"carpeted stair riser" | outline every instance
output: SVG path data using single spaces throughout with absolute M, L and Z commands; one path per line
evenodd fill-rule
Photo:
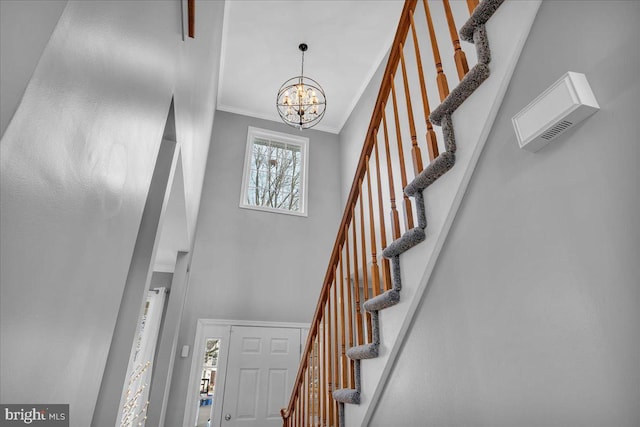
M 491 56 L 485 24 L 505 0 L 483 0 L 460 31 L 461 38 L 476 45 L 478 64 L 470 70 L 460 83 L 438 107 L 430 114 L 430 121 L 434 124 L 442 127 L 445 150 L 403 189 L 406 195 L 415 198 L 418 226 L 408 231 L 389 245 L 383 252 L 384 257 L 392 260 L 392 276 L 393 288 L 363 303 L 363 309 L 372 314 L 372 343 L 349 348 L 346 353 L 349 358 L 355 361 L 355 375 L 356 389 L 340 389 L 333 392 L 334 399 L 339 402 L 339 417 L 340 427 L 344 427 L 344 403 L 360 404 L 361 378 L 361 360 L 378 357 L 380 348 L 379 325 L 378 311 L 395 305 L 400 301 L 401 281 L 400 254 L 425 240 L 427 222 L 423 191 L 455 165 L 455 153 L 457 149 L 451 114 L 489 77 L 489 64 Z
M 445 144 L 446 152 L 452 153 L 456 153 L 457 147 L 455 137 L 453 130 L 453 126 L 452 119 L 451 115 L 445 115 L 442 120 L 442 126 L 441 124 L 443 135 L 445 140 Z
M 372 343 L 352 347 L 346 351 L 346 355 L 351 359 L 356 360 L 369 359 L 377 357 L 379 353 L 379 345 L 380 341 L 379 334 L 378 311 L 371 312 L 372 320 Z
M 402 282 L 401 277 L 400 262 L 399 255 L 392 258 L 392 271 L 393 289 L 399 291 L 402 289 Z
M 488 39 L 485 24 L 479 26 L 473 34 L 473 41 L 476 47 L 477 58 L 479 63 L 482 63 L 488 65 L 491 60 L 491 55 L 489 47 Z
M 415 203 L 417 212 L 418 226 L 422 230 L 426 229 L 427 225 L 426 211 L 424 202 L 424 198 L 422 192 L 415 193 Z

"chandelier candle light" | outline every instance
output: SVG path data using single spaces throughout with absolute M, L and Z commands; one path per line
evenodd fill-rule
M 298 46 L 302 54 L 302 63 L 300 76 L 294 77 L 286 81 L 278 91 L 276 104 L 279 115 L 285 123 L 301 130 L 310 128 L 319 123 L 325 113 L 326 103 L 325 93 L 319 84 L 314 80 L 304 76 L 304 53 L 308 48 L 307 44 L 303 43 Z

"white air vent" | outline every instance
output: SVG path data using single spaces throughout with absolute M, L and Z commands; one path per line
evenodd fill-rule
M 513 117 L 512 121 L 518 141 L 520 147 L 533 152 L 537 151 L 572 127 L 597 111 L 599 106 L 584 74 L 572 72 L 568 72 L 521 111 Z

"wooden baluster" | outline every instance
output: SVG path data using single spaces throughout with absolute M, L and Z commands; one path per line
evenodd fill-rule
M 369 155 L 366 158 L 366 170 L 368 202 L 371 246 L 371 269 L 372 293 L 374 297 L 380 294 L 380 274 L 377 259 L 377 251 L 376 238 L 375 223 L 373 205 L 373 200 L 369 164 Z
M 318 364 L 317 387 L 318 415 L 317 426 L 323 426 L 325 417 L 324 412 L 325 407 L 324 402 L 324 388 L 325 384 L 324 367 L 324 347 L 325 347 L 323 331 L 324 327 L 322 323 L 319 327 L 318 346 Z
M 423 165 L 420 148 L 418 146 L 413 112 L 409 86 L 403 50 L 404 48 L 403 44 L 400 44 L 400 52 L 401 66 L 403 81 L 406 102 L 412 148 L 411 152 L 412 154 L 412 160 L 414 172 L 414 176 L 416 176 L 423 170 Z
M 318 350 L 317 373 L 317 385 L 318 407 L 318 420 L 317 425 L 322 427 L 324 418 L 323 413 L 324 406 L 323 403 L 324 396 L 323 392 L 324 388 L 324 350 L 324 335 L 323 331 L 324 325 L 323 320 L 319 323 L 317 335 L 318 333 Z
M 319 418 L 319 412 L 317 396 L 318 394 L 318 387 L 319 383 L 317 377 L 319 371 L 318 362 L 318 346 L 317 341 L 315 345 L 314 355 L 312 377 L 312 413 L 311 426 L 315 427 Z
M 307 407 L 308 411 L 306 419 L 307 426 L 312 426 L 313 424 L 312 422 L 314 410 L 313 394 L 313 390 L 314 358 L 314 352 L 313 346 L 309 356 L 308 378 L 307 395 Z
M 468 65 L 465 53 L 464 52 L 461 47 L 457 31 L 453 15 L 450 5 L 449 0 L 443 0 L 443 5 L 444 7 L 450 34 L 454 50 L 454 59 L 459 79 L 462 80 L 468 71 Z
M 333 390 L 340 388 L 340 374 L 339 370 L 340 366 L 338 333 L 339 329 L 338 318 L 338 309 L 337 286 L 336 280 L 334 277 L 333 286 L 333 293 L 334 303 L 333 307 L 334 325 L 333 333 L 335 348 L 333 355 L 333 363 L 334 367 L 333 374 L 333 383 L 334 385 Z M 337 403 L 331 394 L 332 405 L 334 406 L 333 413 L 333 424 L 338 427 L 338 410 Z
M 381 175 L 380 168 L 379 153 L 377 135 L 377 130 L 374 136 L 374 146 L 373 148 L 375 156 L 376 173 L 378 200 L 378 204 L 380 227 L 381 248 L 385 249 L 387 245 L 386 232 L 386 228 L 384 218 L 384 211 L 382 193 Z M 389 260 L 383 257 L 382 260 L 382 274 L 384 290 L 387 291 L 391 289 L 391 277 Z
M 318 377 L 319 371 L 319 338 L 318 331 L 316 331 L 316 336 L 314 340 L 312 358 L 311 392 L 312 412 L 312 416 L 310 425 L 313 427 L 316 427 L 319 416 L 319 403 L 317 399 L 318 393 L 319 381 Z
M 304 427 L 306 425 L 305 421 L 306 411 L 305 405 L 306 407 L 306 394 L 305 396 L 306 388 L 306 372 L 307 370 L 305 368 L 305 373 L 303 376 L 303 381 L 301 385 L 301 394 L 300 417 L 299 415 L 300 422 L 300 426 Z
M 303 383 L 302 416 L 302 420 L 303 426 L 308 426 L 308 415 L 309 411 L 308 407 L 309 402 L 308 399 L 309 395 L 308 390 L 308 378 L 309 370 L 307 366 L 304 373 L 303 379 Z M 307 364 L 308 366 L 308 356 L 307 358 Z
M 449 90 L 446 76 L 443 71 L 442 64 L 434 28 L 427 0 L 423 0 L 423 1 L 430 38 L 437 74 L 436 81 L 438 88 L 441 102 L 449 95 Z
M 327 308 L 325 316 L 326 324 L 325 339 L 327 350 L 325 365 L 326 369 L 326 380 L 327 386 L 326 390 L 327 414 L 329 422 L 328 425 L 332 425 L 333 415 L 332 393 L 333 387 L 333 368 L 332 364 L 333 359 L 332 332 L 332 309 L 331 296 L 327 294 Z
M 316 365 L 316 361 L 315 357 L 316 353 L 316 344 L 314 341 L 309 360 L 309 405 L 307 405 L 309 408 L 309 426 L 312 426 L 316 423 L 314 422 L 316 409 L 315 393 L 314 386 L 315 388 Z
M 400 168 L 402 188 L 404 189 L 408 184 L 404 158 L 404 154 L 402 146 L 402 139 L 399 124 L 399 118 L 395 88 L 393 78 L 391 78 L 391 89 L 396 131 L 396 136 Z M 406 194 L 403 191 L 404 213 L 406 231 L 414 227 L 413 222 L 413 214 L 411 202 Z
M 365 301 L 369 299 L 369 288 L 368 273 L 366 257 L 366 240 L 364 218 L 364 201 L 362 193 L 363 183 L 361 177 L 359 180 L 359 189 L 360 193 L 359 202 L 360 219 L 361 243 L 362 262 L 363 288 L 364 299 Z M 367 342 L 372 343 L 372 324 L 371 315 L 369 312 L 365 312 L 365 316 L 367 333 Z
M 306 361 L 307 366 L 305 370 L 305 373 L 303 377 L 303 383 L 302 406 L 302 413 L 301 415 L 303 426 L 308 426 L 309 402 L 308 403 L 309 392 L 308 388 L 309 384 L 308 378 L 309 370 L 308 363 L 309 365 L 309 360 L 308 355 Z
M 312 353 L 309 357 L 309 365 L 307 369 L 307 391 L 306 389 L 307 412 L 305 420 L 307 426 L 312 426 L 311 419 L 313 412 L 312 389 L 312 368 L 313 366 Z
M 479 0 L 467 0 L 467 3 L 470 15 L 474 12 L 475 8 L 478 6 L 479 2 Z
M 313 419 L 315 412 L 315 402 L 313 397 L 315 393 L 313 389 L 315 382 L 314 378 L 316 374 L 315 348 L 315 341 L 312 346 L 311 354 L 309 356 L 309 397 L 307 406 L 309 409 L 309 416 L 307 417 L 309 420 L 307 425 L 313 426 Z
M 416 29 L 414 19 L 413 12 L 410 12 L 410 25 L 413 39 L 417 65 L 422 98 L 423 103 L 424 115 L 427 130 L 426 135 L 427 146 L 428 150 L 429 160 L 432 161 L 437 157 L 439 153 L 436 136 L 432 124 L 429 119 L 430 112 L 430 108 L 427 94 L 427 90 L 424 75 Z
M 294 404 L 292 410 L 292 411 L 290 415 L 290 423 L 292 427 L 296 427 L 297 425 L 296 416 L 297 418 L 297 405 L 298 399 L 296 395 Z M 297 387 L 295 387 L 293 388 L 297 390 Z
M 340 303 L 339 307 L 340 319 L 339 317 L 340 327 L 340 331 L 341 345 L 340 349 L 341 363 L 341 388 L 348 388 L 348 364 L 346 354 L 346 331 L 345 308 L 345 298 L 344 281 L 343 266 L 342 249 L 339 256 L 339 271 L 340 275 L 339 286 Z
M 361 310 L 360 290 L 358 253 L 357 244 L 357 239 L 355 215 L 355 204 L 352 208 L 351 213 L 353 226 L 352 227 L 353 250 L 354 268 L 354 278 L 353 282 L 356 316 L 356 321 L 357 341 L 358 345 L 364 344 L 363 329 L 363 318 Z
M 305 374 L 303 378 L 302 402 L 301 419 L 301 426 L 307 426 L 308 404 L 308 382 L 307 378 L 308 374 L 308 365 L 305 370 Z
M 326 303 L 323 312 L 323 319 L 321 333 L 322 331 L 322 360 L 320 397 L 322 402 L 322 413 L 321 424 L 323 427 L 327 425 L 328 413 L 328 395 L 327 390 L 330 385 L 330 380 L 328 374 L 329 367 L 327 365 L 327 343 L 328 339 L 327 332 L 327 324 L 326 320 L 327 316 Z
M 394 183 L 390 150 L 385 108 L 383 107 L 382 113 L 385 144 L 385 149 L 387 164 L 387 170 L 389 190 L 390 194 L 391 216 L 392 234 L 394 240 L 400 238 L 401 234 L 400 230 L 399 217 L 396 205 Z
M 354 310 L 351 286 L 351 274 L 349 242 L 349 226 L 345 224 L 345 247 L 346 273 L 347 302 L 348 322 L 348 348 L 353 347 L 354 343 L 353 312 Z M 350 378 L 349 379 L 349 388 L 355 388 L 355 370 L 354 361 L 348 358 Z
M 296 402 L 296 406 L 295 421 L 294 425 L 297 427 L 301 427 L 301 421 L 300 417 L 301 411 L 301 401 L 300 390 L 300 386 L 298 386 L 298 396 Z
M 303 386 L 304 382 L 300 382 L 299 386 L 298 399 L 298 407 L 296 421 L 298 426 L 303 427 L 303 397 L 304 391 Z M 303 377 L 300 379 L 302 380 L 305 378 Z

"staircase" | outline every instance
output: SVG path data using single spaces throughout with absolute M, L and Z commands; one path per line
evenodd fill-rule
M 284 427 L 323 426 L 350 427 L 368 424 L 416 310 L 494 119 L 540 2 L 514 2 L 502 0 L 467 1 L 470 16 L 458 32 L 455 26 L 456 17 L 448 0 L 423 2 L 418 10 L 418 0 L 406 0 L 343 216 L 288 407 L 281 411 Z M 460 82 L 450 92 L 440 53 L 438 25 L 434 25 L 431 8 L 442 7 L 454 54 L 451 67 L 455 69 Z M 461 39 L 475 45 L 477 63 L 470 69 L 458 35 Z M 433 55 L 433 66 L 425 71 L 420 46 L 427 46 Z M 422 150 L 425 145 L 429 161 L 423 167 Z M 439 105 L 431 111 L 429 105 L 430 98 L 439 100 Z M 420 109 L 425 120 L 415 120 Z

